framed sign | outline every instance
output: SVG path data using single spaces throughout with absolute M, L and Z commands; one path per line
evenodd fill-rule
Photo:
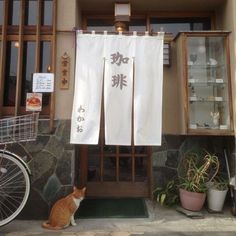
M 27 93 L 26 96 L 26 111 L 41 111 L 42 109 L 42 93 Z
M 54 90 L 54 74 L 52 73 L 34 73 L 33 76 L 33 89 L 32 87 L 33 92 L 53 92 Z
M 69 55 L 65 52 L 63 56 L 61 58 L 61 78 L 60 89 L 69 89 L 70 72 L 70 59 Z

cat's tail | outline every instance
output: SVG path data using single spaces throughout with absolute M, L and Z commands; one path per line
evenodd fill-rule
M 48 222 L 44 222 L 43 224 L 42 222 L 42 227 L 46 229 L 55 230 L 59 230 L 63 229 L 63 227 L 57 226 L 53 226 Z

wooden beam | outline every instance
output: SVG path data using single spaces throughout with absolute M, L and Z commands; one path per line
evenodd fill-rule
M 104 183 L 98 182 L 87 182 L 86 187 L 87 187 L 86 194 L 89 197 L 105 197 L 103 196 L 110 197 L 149 197 L 149 194 L 148 183 L 144 182 L 102 182 Z
M 53 0 L 53 29 L 52 46 L 52 73 L 56 74 L 56 34 L 57 10 L 56 0 Z M 56 85 L 55 87 L 56 81 L 56 76 L 54 79 L 54 92 L 51 93 L 50 106 L 50 129 L 51 133 L 53 131 L 53 127 L 55 114 L 55 93 Z
M 226 56 L 226 60 L 227 70 L 226 75 L 228 79 L 228 95 L 229 107 L 230 125 L 230 130 L 233 134 L 234 132 L 234 122 L 233 109 L 232 100 L 233 102 L 232 87 L 231 70 L 230 53 L 229 39 L 229 35 L 228 35 L 224 37 L 225 41 L 225 48 L 226 48 L 225 52 Z
M 37 3 L 37 17 L 36 34 L 36 45 L 35 62 L 35 72 L 37 73 L 39 72 L 40 64 L 40 31 L 41 21 L 41 17 L 42 7 L 41 0 L 38 0 Z
M 20 16 L 19 27 L 18 40 L 19 46 L 18 50 L 17 67 L 17 75 L 16 88 L 15 107 L 15 115 L 16 117 L 19 113 L 20 104 L 21 100 L 22 79 L 22 72 L 23 54 L 23 30 L 25 14 L 25 0 L 21 0 L 23 1 L 20 1 Z
M 87 185 L 87 181 L 88 165 L 88 146 L 86 145 L 80 145 L 79 148 L 79 164 L 80 168 L 79 173 L 80 178 L 79 181 L 79 186 L 82 187 L 86 186 Z
M 4 8 L 4 13 L 2 29 L 1 45 L 0 58 L 0 116 L 2 116 L 2 109 L 4 104 L 3 103 L 4 90 L 5 72 L 5 67 L 6 59 L 5 61 L 6 55 L 6 45 L 7 39 L 6 41 L 7 32 L 6 32 L 8 20 L 8 4 L 9 2 L 5 0 L 3 10 Z
M 100 142 L 99 141 L 100 149 L 100 179 L 101 183 L 103 181 L 104 171 L 104 159 L 105 151 L 104 153 L 105 137 L 105 128 L 104 130 L 105 124 L 104 107 L 104 88 L 102 85 L 102 96 L 101 107 L 101 111 L 100 128 L 100 138 L 99 136 Z M 103 68 L 103 70 L 103 78 L 105 72 Z M 105 64 L 105 59 L 104 62 Z
M 116 181 L 119 182 L 120 174 L 120 169 L 119 165 L 120 161 L 119 158 L 120 160 L 119 150 L 119 146 L 116 146 L 116 155 L 115 156 L 116 160 L 115 164 L 116 162 Z
M 154 190 L 153 181 L 153 169 L 152 154 L 152 147 L 146 147 L 147 149 L 147 172 L 148 184 L 149 192 L 149 196 L 152 200 L 153 196 L 153 188 Z

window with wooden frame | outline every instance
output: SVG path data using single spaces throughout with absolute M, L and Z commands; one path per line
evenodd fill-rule
M 92 18 L 88 18 L 86 21 L 86 26 L 85 26 L 87 30 L 104 31 L 102 30 L 111 31 L 115 31 L 114 21 L 112 19 Z M 147 26 L 146 19 L 144 18 L 132 18 L 130 22 L 129 21 L 129 25 L 128 29 L 130 32 L 135 31 L 139 32 L 143 32 L 147 31 Z M 163 64 L 166 65 L 170 65 L 170 43 L 166 41 L 165 40 L 164 47 Z
M 198 15 L 195 13 L 187 13 L 178 15 L 178 13 L 171 13 L 169 14 L 159 13 L 144 17 L 145 16 L 134 16 L 129 23 L 129 31 L 135 31 L 142 32 L 146 31 L 153 32 L 164 31 L 166 34 L 165 38 L 164 47 L 163 63 L 166 67 L 171 65 L 171 42 L 176 35 L 180 31 L 193 30 L 210 30 L 212 26 L 212 12 L 207 12 L 205 13 L 198 13 Z M 115 31 L 114 21 L 113 17 L 109 16 L 93 16 L 88 15 L 84 17 L 84 28 L 88 30 L 102 31 L 103 30 L 111 31 Z
M 170 33 L 172 37 L 176 36 L 178 32 L 183 31 L 197 31 L 210 30 L 211 28 L 211 19 L 208 17 L 184 17 L 186 18 L 178 17 L 165 17 L 161 18 L 155 17 L 150 17 L 150 30 L 155 32 L 158 31 L 162 31 Z
M 209 13 L 206 17 L 204 13 L 204 16 L 197 17 L 197 16 L 186 15 L 186 17 L 167 17 L 169 16 L 155 17 L 156 16 L 149 17 L 149 28 L 151 32 L 163 31 L 167 33 L 168 37 L 166 38 L 163 51 L 164 51 L 164 56 L 163 54 L 164 61 L 164 65 L 169 66 L 171 65 L 171 42 L 178 32 L 183 31 L 197 31 L 210 30 L 211 28 L 211 22 L 212 20 Z
M 56 12 L 56 0 L 0 0 L 0 115 L 2 116 L 17 115 L 26 113 L 25 109 L 26 99 L 26 93 L 32 92 L 32 85 L 33 73 L 39 73 L 54 72 L 55 66 L 55 37 Z M 47 117 L 52 116 L 51 111 L 53 107 L 53 94 L 49 94 L 43 93 L 43 106 L 40 115 Z

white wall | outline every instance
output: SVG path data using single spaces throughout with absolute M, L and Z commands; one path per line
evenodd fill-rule
M 234 129 L 235 131 L 236 129 L 236 65 L 235 67 L 236 59 L 236 1 L 234 0 L 227 0 L 222 8 L 219 9 L 216 13 L 216 26 L 218 30 L 226 30 L 231 31 L 230 38 L 230 49 L 231 69 L 231 79 L 232 83 L 233 109 Z
M 57 32 L 57 52 L 56 90 L 55 119 L 70 119 L 72 110 L 74 89 L 74 73 L 75 51 L 75 32 L 69 32 L 65 33 L 61 32 Z M 171 69 L 165 69 L 164 73 L 165 79 L 164 77 L 163 120 L 163 132 L 175 134 L 179 132 L 176 126 L 176 117 L 174 120 L 172 114 L 178 113 L 178 104 L 176 100 L 178 86 L 176 83 L 176 66 L 175 66 L 177 58 L 173 58 Z M 217 10 L 216 15 L 216 25 L 217 29 L 228 30 L 233 31 L 230 38 L 231 66 L 231 75 L 233 83 L 233 101 L 236 101 L 236 89 L 236 84 L 235 80 L 236 76 L 236 67 L 234 66 L 236 62 L 236 57 L 235 53 L 236 45 L 236 4 L 236 0 L 226 0 L 224 6 Z M 58 0 L 58 8 L 57 31 L 71 31 L 75 27 L 79 28 L 82 24 L 80 6 L 77 0 Z M 60 57 L 66 52 L 71 57 L 70 72 L 70 82 L 68 90 L 60 90 Z M 233 103 L 234 110 L 234 126 L 236 130 L 236 102 Z
M 81 24 L 81 20 L 79 8 L 77 0 L 57 0 L 57 40 L 56 73 L 56 88 L 55 111 L 55 119 L 70 119 L 72 110 L 73 97 L 74 89 L 74 71 L 75 45 L 76 47 L 75 40 L 75 33 L 73 30 L 74 27 L 78 27 L 78 24 Z M 61 58 L 65 52 L 70 56 L 70 74 L 69 89 L 63 90 L 65 89 L 60 89 L 60 72 L 61 68 L 60 61 L 61 63 Z

